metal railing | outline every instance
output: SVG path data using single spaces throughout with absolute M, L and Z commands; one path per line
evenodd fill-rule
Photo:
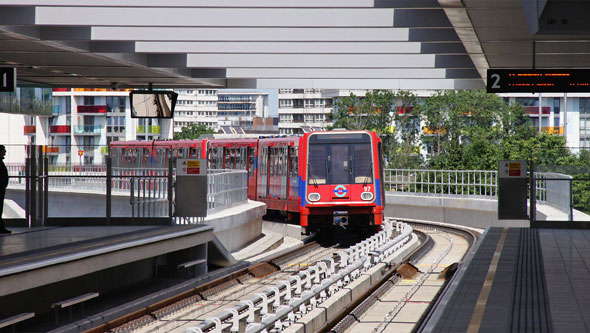
M 208 202 L 207 215 L 210 215 L 237 205 L 242 204 L 247 202 L 247 171 L 243 170 L 226 170 L 213 169 L 208 170 L 207 181 L 207 198 Z
M 495 197 L 497 196 L 497 171 L 479 170 L 440 170 L 418 169 L 384 169 L 384 175 L 385 191 L 416 193 L 439 195 L 449 195 Z
M 498 190 L 497 171 L 483 170 L 440 170 L 418 169 L 384 169 L 384 182 L 385 190 L 393 192 L 416 193 L 427 195 L 467 196 L 471 197 L 497 198 Z M 534 172 L 536 200 L 554 207 L 571 214 L 572 204 L 572 176 L 551 172 Z

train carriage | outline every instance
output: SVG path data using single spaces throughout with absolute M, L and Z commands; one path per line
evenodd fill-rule
M 271 213 L 279 214 L 288 217 L 290 221 L 297 219 L 299 212 L 299 169 L 298 156 L 300 137 L 294 136 L 289 137 L 277 138 L 268 138 L 260 139 L 258 144 L 259 148 L 257 178 L 257 191 L 256 200 L 261 201 L 267 204 L 267 210 L 271 210 Z

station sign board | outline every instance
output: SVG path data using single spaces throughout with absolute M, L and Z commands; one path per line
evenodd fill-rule
M 498 176 L 500 178 L 527 178 L 527 168 L 526 161 L 518 161 L 505 160 L 499 161 Z
M 487 69 L 487 84 L 486 88 L 488 93 L 514 93 L 519 92 L 533 93 L 554 92 L 558 93 L 575 92 L 590 92 L 590 69 Z
M 207 159 L 177 159 L 177 163 L 176 174 L 178 176 L 188 176 L 207 175 Z
M 0 92 L 15 92 L 17 85 L 17 75 L 16 68 L 12 67 L 0 67 Z

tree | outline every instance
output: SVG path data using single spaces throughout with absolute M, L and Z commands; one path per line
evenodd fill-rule
M 205 134 L 212 134 L 216 132 L 204 125 L 195 123 L 192 123 L 185 126 L 183 126 L 180 133 L 174 133 L 174 140 L 189 139 L 198 139 L 200 135 Z
M 412 93 L 403 91 L 395 92 L 388 90 L 376 90 L 368 92 L 363 99 L 352 94 L 337 101 L 335 105 L 335 110 L 331 115 L 334 125 L 329 129 L 342 128 L 350 130 L 369 130 L 374 131 L 382 138 L 384 158 L 389 168 L 409 168 L 416 167 L 421 164 L 418 142 L 418 132 L 416 124 L 419 120 L 412 107 L 416 102 L 416 98 Z

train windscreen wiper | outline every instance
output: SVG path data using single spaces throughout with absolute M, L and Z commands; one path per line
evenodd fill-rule
M 313 186 L 314 184 L 315 188 L 318 188 L 318 182 L 316 178 L 314 176 L 311 167 L 311 165 L 312 164 L 308 163 L 308 174 L 311 182 L 312 180 L 313 182 Z
M 373 175 L 371 175 L 373 164 L 372 160 L 369 166 L 368 170 L 363 183 L 363 186 L 365 186 L 367 185 L 369 181 L 369 177 Z M 372 176 L 371 179 L 372 181 Z

